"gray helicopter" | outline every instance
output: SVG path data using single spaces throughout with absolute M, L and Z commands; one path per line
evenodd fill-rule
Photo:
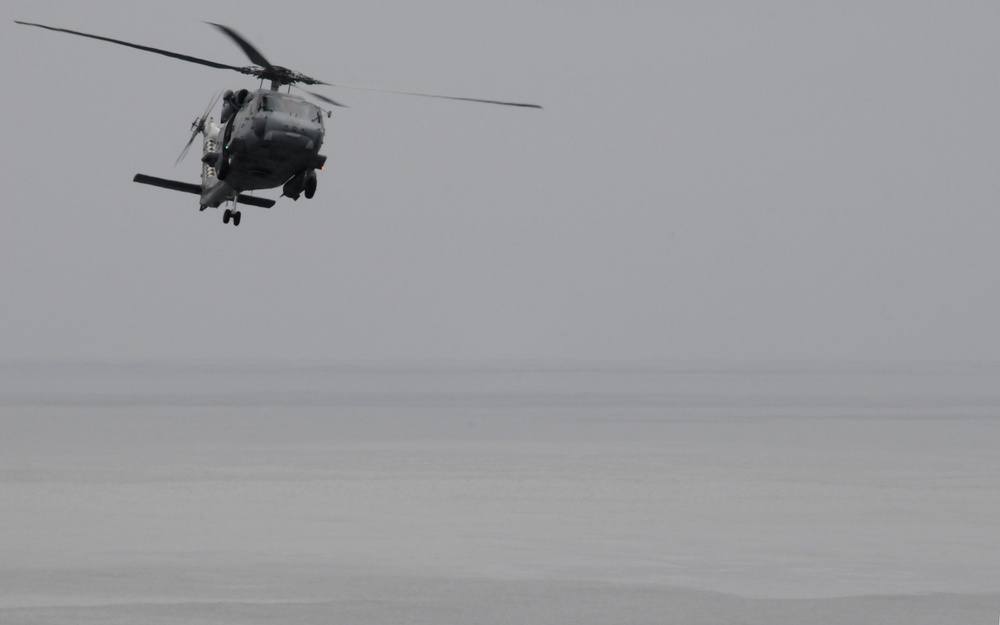
M 224 212 L 222 221 L 238 226 L 241 220 L 240 204 L 269 208 L 275 204 L 275 200 L 248 195 L 243 192 L 282 187 L 282 195 L 296 200 L 302 195 L 312 199 L 317 187 L 316 170 L 323 168 L 327 157 L 320 153 L 325 133 L 323 119 L 332 113 L 298 95 L 290 93 L 291 87 L 299 84 L 318 85 L 528 108 L 541 108 L 539 105 L 341 85 L 324 82 L 271 63 L 241 35 L 227 26 L 209 23 L 235 42 L 255 65 L 240 67 L 92 34 L 15 20 L 19 24 L 96 39 L 215 68 L 228 69 L 260 78 L 262 88 L 255 91 L 244 89 L 224 92 L 221 115 L 218 124 L 209 116 L 219 97 L 213 98 L 205 112 L 192 123 L 192 135 L 176 162 L 184 157 L 198 134 L 203 134 L 202 175 L 201 185 L 138 174 L 133 178 L 135 182 L 200 195 L 200 210 L 232 203 Z M 345 106 L 327 96 L 297 87 L 310 96 L 333 106 Z M 263 88 L 264 81 L 269 82 L 269 88 Z

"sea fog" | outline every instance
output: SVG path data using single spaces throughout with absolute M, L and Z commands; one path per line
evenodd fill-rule
M 305 623 L 995 623 L 1000 612 L 1000 363 L 635 363 L 83 363 L 0 363 L 0 623 Z

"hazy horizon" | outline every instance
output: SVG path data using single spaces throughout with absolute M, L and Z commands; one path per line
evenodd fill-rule
M 389 2 L 44 2 L 0 2 L 0 53 L 7 60 L 0 256 L 0 619 L 20 625 L 252 623 L 741 623 L 765 625 L 995 623 L 1000 607 L 1000 289 L 995 288 L 1000 261 L 1000 4 L 993 0 L 844 3 L 760 2 Z M 249 64 L 241 50 L 204 21 L 232 26 L 274 63 L 332 83 L 541 104 L 540 111 L 315 86 L 344 105 L 329 117 L 316 198 L 244 210 L 240 227 L 223 225 L 221 209 L 199 212 L 196 197 L 132 183 L 136 172 L 194 183 L 201 168 L 194 151 L 174 166 L 195 119 L 214 92 L 259 86 L 245 76 L 79 37 L 15 24 L 14 19 L 76 30 L 238 66 Z

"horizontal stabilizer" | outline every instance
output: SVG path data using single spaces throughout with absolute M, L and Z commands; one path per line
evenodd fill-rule
M 201 195 L 202 189 L 200 185 L 176 181 L 140 174 L 136 174 L 133 179 L 134 182 L 151 185 L 178 191 Z
M 160 187 L 172 190 L 190 193 L 198 195 L 202 195 L 202 188 L 200 185 L 171 180 L 140 174 L 136 174 L 133 179 L 134 182 Z M 275 204 L 275 200 L 241 194 L 236 197 L 237 203 L 246 205 L 266 208 L 270 208 Z
M 240 194 L 237 198 L 238 204 L 242 204 L 266 208 L 271 208 L 276 202 L 276 200 Z

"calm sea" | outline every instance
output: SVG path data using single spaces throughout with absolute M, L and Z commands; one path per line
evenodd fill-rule
M 0 623 L 524 623 L 995 623 L 1000 613 L 1000 363 L 268 363 L 35 363 L 0 363 Z

